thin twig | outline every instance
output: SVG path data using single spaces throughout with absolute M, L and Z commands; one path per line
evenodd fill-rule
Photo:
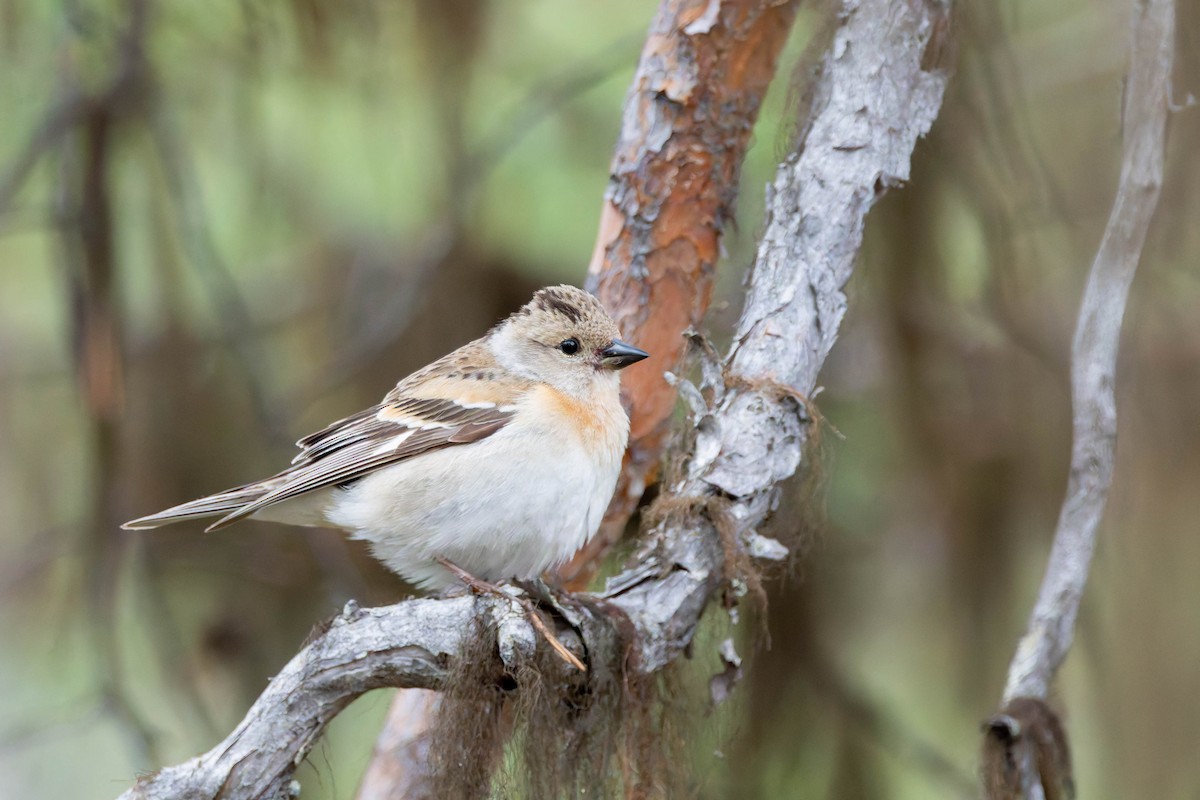
M 1086 285 L 1072 347 L 1073 448 L 1068 485 L 1046 571 L 1029 626 L 1014 655 L 1004 693 L 1005 702 L 1019 696 L 1045 698 L 1057 670 L 1071 646 L 1075 622 L 1112 477 L 1117 424 L 1114 386 L 1121 325 L 1129 291 L 1157 203 L 1162 180 L 1168 93 L 1173 58 L 1174 0 L 1137 0 L 1131 64 L 1127 84 L 1123 123 L 1124 141 L 1121 176 L 1114 205 Z
M 588 670 L 582 661 L 568 650 L 556 636 L 549 629 L 530 600 L 525 597 L 510 595 L 499 587 L 475 577 L 446 558 L 437 558 L 438 562 L 458 578 L 472 593 L 492 595 L 505 602 L 515 603 L 524 611 L 533 627 L 551 647 L 554 652 L 566 663 L 583 672 Z
M 270 360 L 262 353 L 258 338 L 253 333 L 253 316 L 211 234 L 200 187 L 190 155 L 177 131 L 168 109 L 160 103 L 147 116 L 147 122 L 165 175 L 167 188 L 173 204 L 181 241 L 191 263 L 209 292 L 212 304 L 221 321 L 224 341 L 243 375 L 259 425 L 270 440 L 278 444 L 290 444 L 288 433 L 287 407 L 279 396 L 268 387 L 273 373 Z
M 87 107 L 86 97 L 77 91 L 70 89 L 61 94 L 51 105 L 15 157 L 9 162 L 0 180 L 0 213 L 5 212 L 9 205 L 41 158 L 54 150 L 62 136 L 78 124 Z
M 526 611 L 528 617 L 534 628 L 547 642 L 558 656 L 565 662 L 582 672 L 586 672 L 587 668 L 583 661 L 568 650 L 558 638 L 550 631 L 534 606 L 529 601 L 523 601 L 522 606 Z
M 1000 711 L 985 724 L 983 779 L 989 798 L 1021 797 L 1030 800 L 1068 796 L 1073 790 L 1069 743 L 1060 721 L 1045 702 L 1058 670 L 1068 654 L 1112 478 L 1117 430 L 1115 383 L 1121 327 L 1128 296 L 1160 194 L 1174 44 L 1175 14 L 1173 0 L 1135 0 L 1130 64 L 1123 107 L 1122 129 L 1124 137 L 1121 174 L 1110 217 L 1087 280 L 1072 346 L 1071 377 L 1073 412 L 1073 446 L 1068 484 L 1043 581 L 1028 626 L 1010 665 Z

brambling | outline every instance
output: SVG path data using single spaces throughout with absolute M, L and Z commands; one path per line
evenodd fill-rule
M 289 467 L 272 477 L 208 496 L 124 524 L 125 529 L 149 529 L 189 519 L 220 517 L 206 529 L 213 531 L 247 518 L 340 529 L 369 542 L 376 558 L 418 588 L 437 591 L 456 584 L 455 566 L 480 580 L 531 579 L 569 558 L 595 534 L 616 485 L 630 424 L 619 398 L 619 371 L 649 354 L 618 339 L 619 329 L 594 296 L 568 285 L 539 289 L 530 302 L 479 338 L 400 381 L 379 403 L 297 441 L 300 450 Z

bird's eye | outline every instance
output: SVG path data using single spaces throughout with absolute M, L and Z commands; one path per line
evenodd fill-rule
M 577 339 L 573 338 L 570 338 L 563 341 L 559 344 L 559 349 L 565 354 L 569 356 L 575 354 L 579 351 L 580 345 Z

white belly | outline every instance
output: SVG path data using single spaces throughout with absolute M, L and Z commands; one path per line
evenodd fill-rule
M 600 460 L 588 455 L 578 437 L 533 435 L 514 424 L 481 441 L 431 452 L 374 472 L 347 488 L 331 490 L 324 513 L 328 522 L 370 542 L 377 559 L 422 589 L 438 590 L 456 581 L 435 559 L 445 558 L 477 577 L 489 581 L 534 577 L 569 558 L 595 533 L 614 489 L 620 466 L 621 450 L 605 454 Z

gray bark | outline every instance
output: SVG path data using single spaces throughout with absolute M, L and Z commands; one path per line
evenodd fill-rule
M 1071 646 L 1076 619 L 1112 477 L 1117 424 L 1114 386 L 1121 325 L 1130 288 L 1157 203 L 1163 176 L 1164 149 L 1174 43 L 1174 0 L 1135 0 L 1131 64 L 1124 97 L 1122 167 L 1115 201 L 1085 288 L 1072 347 L 1073 446 L 1068 485 L 1045 575 L 1028 627 L 1011 663 L 1004 695 L 1005 702 L 1019 696 L 1045 698 L 1055 674 Z
M 847 304 L 842 289 L 851 274 L 868 210 L 887 188 L 907 180 L 912 149 L 936 117 L 948 76 L 928 66 L 942 47 L 948 11 L 945 5 L 917 0 L 848 0 L 815 80 L 809 116 L 795 153 L 782 163 L 768 192 L 768 222 L 752 271 L 735 343 L 724 363 L 727 382 L 713 363 L 706 364 L 711 403 L 689 386 L 684 389 L 694 411 L 695 443 L 684 476 L 668 491 L 701 504 L 717 496 L 751 553 L 774 558 L 786 555 L 784 547 L 755 533 L 777 503 L 778 485 L 798 469 L 811 422 L 804 399 L 813 395 L 818 373 L 834 341 Z M 536 639 L 521 615 L 502 601 L 461 599 L 412 600 L 389 607 L 343 613 L 328 632 L 301 651 L 273 681 L 232 735 L 206 754 L 139 780 L 124 799 L 287 797 L 292 774 L 331 718 L 360 693 L 383 686 L 436 688 L 471 623 L 476 601 L 491 609 L 500 623 L 501 654 L 528 649 Z M 665 521 L 650 532 L 638 562 L 609 583 L 605 595 L 628 615 L 638 635 L 641 670 L 659 670 L 688 646 L 701 615 L 722 579 L 722 555 L 712 526 L 693 517 Z M 566 645 L 582 655 L 579 640 L 566 636 Z
M 755 533 L 777 502 L 778 484 L 793 475 L 799 466 L 811 423 L 803 399 L 813 396 L 819 371 L 834 343 L 847 305 L 843 288 L 851 274 L 861 242 L 866 214 L 887 188 L 907 180 L 911 153 L 918 138 L 928 131 L 940 106 L 948 74 L 922 69 L 928 51 L 940 48 L 948 10 L 934 3 L 867 1 L 845 3 L 842 20 L 815 79 L 809 118 L 796 150 L 781 164 L 768 191 L 767 224 L 757 252 L 733 346 L 724 363 L 725 381 L 713 376 L 707 382 L 715 395 L 710 408 L 689 390 L 697 436 L 684 478 L 668 490 L 674 497 L 701 500 L 718 495 L 729 500 L 727 509 L 751 551 L 783 557 L 785 549 Z M 615 578 L 615 601 L 632 617 L 642 638 L 642 659 L 650 670 L 664 665 L 686 645 L 721 575 L 721 557 L 712 530 L 696 536 L 695 526 L 665 524 L 652 533 L 650 557 L 640 567 L 655 578 L 622 590 L 629 574 Z
M 983 779 L 988 798 L 1039 800 L 1073 796 L 1073 777 L 1068 739 L 1058 718 L 1045 702 L 1058 670 L 1068 653 L 1112 479 L 1117 429 L 1116 403 L 1114 389 L 1121 327 L 1128 296 L 1160 194 L 1175 34 L 1174 0 L 1134 0 L 1130 69 L 1126 81 L 1122 122 L 1124 142 L 1121 173 L 1113 207 L 1085 287 L 1072 346 L 1071 375 L 1073 414 L 1073 448 L 1068 483 L 1044 577 L 1025 633 L 1010 664 L 1001 710 L 985 727 Z M 1040 710 L 1021 719 L 1013 715 L 1017 707 Z

